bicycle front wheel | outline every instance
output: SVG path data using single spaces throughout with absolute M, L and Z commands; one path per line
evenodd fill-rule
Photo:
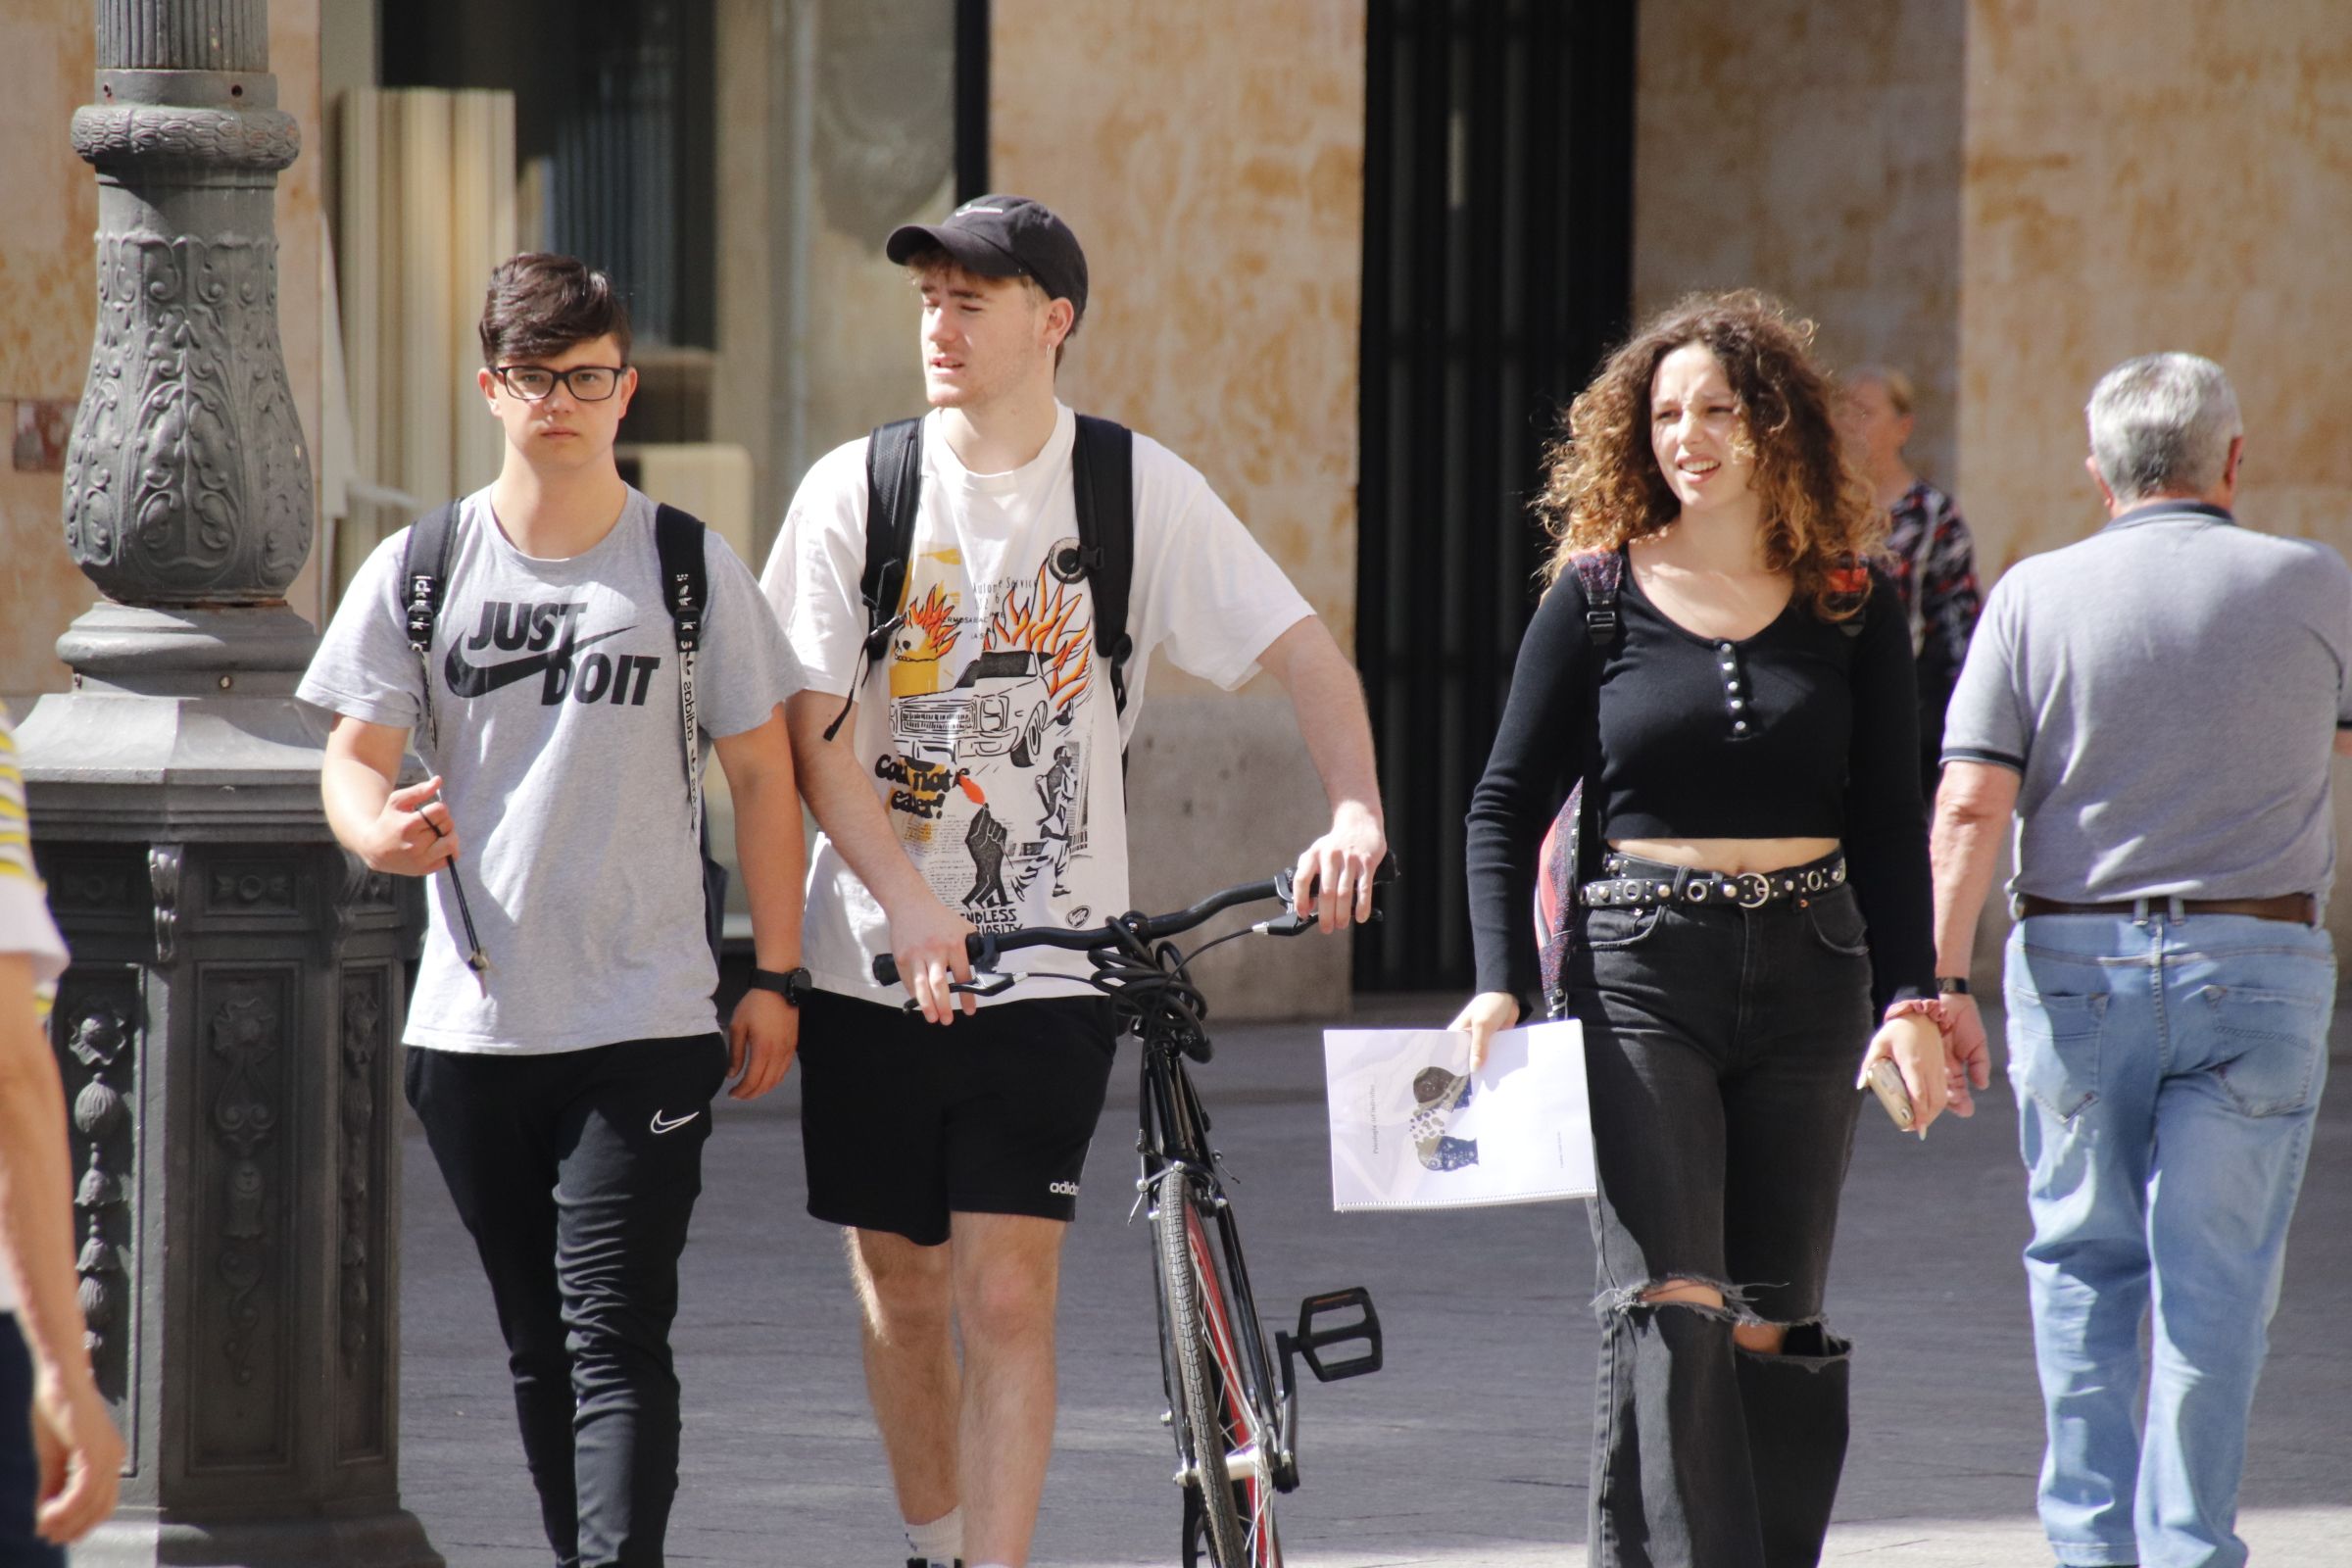
M 1250 1398 L 1250 1382 L 1245 1373 L 1235 1306 L 1204 1221 L 1205 1188 L 1182 1169 L 1170 1168 L 1157 1178 L 1152 1221 L 1162 1299 L 1168 1392 L 1179 1458 L 1189 1471 L 1186 1562 L 1197 1565 L 1202 1544 L 1216 1568 L 1281 1568 L 1282 1555 L 1273 1516 L 1273 1432 Z

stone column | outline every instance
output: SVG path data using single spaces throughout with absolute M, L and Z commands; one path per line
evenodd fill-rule
M 317 638 L 281 598 L 311 550 L 314 511 L 307 457 L 279 349 L 272 188 L 299 149 L 296 123 L 274 107 L 265 0 L 97 0 L 97 101 L 74 115 L 73 139 L 101 181 L 94 353 L 67 458 L 66 547 L 106 596 L 58 644 L 74 689 L 40 701 L 20 732 L 38 858 L 74 956 L 52 1023 L 80 1159 L 81 1296 L 99 1378 L 130 1445 L 120 1514 L 74 1553 L 76 1564 L 441 1566 L 397 1492 L 398 1039 L 419 907 L 413 889 L 365 870 L 331 841 L 318 797 L 323 726 L 290 697 Z

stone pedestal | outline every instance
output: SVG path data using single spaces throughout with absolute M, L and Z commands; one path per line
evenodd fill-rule
M 75 115 L 73 138 L 101 179 L 97 337 L 66 466 L 65 544 L 107 596 L 59 642 L 74 688 L 41 700 L 19 731 L 37 858 L 74 956 L 52 1020 L 74 1124 L 82 1300 L 96 1371 L 130 1446 L 120 1513 L 74 1552 L 76 1566 L 138 1564 L 442 1568 L 398 1494 L 398 1054 L 406 961 L 422 921 L 415 887 L 368 871 L 332 841 L 318 801 L 323 723 L 291 698 L 317 638 L 281 599 L 311 548 L 310 470 L 278 346 L 271 187 L 298 148 L 294 122 L 274 109 L 263 0 L 98 0 L 98 101 Z

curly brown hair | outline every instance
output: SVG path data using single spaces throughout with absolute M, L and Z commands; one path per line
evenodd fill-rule
M 1546 584 L 1557 580 L 1577 553 L 1617 550 L 1631 540 L 1657 534 L 1676 521 L 1680 508 L 1651 449 L 1649 422 L 1652 386 L 1659 364 L 1674 350 L 1694 342 L 1705 345 L 1722 365 L 1739 405 L 1741 433 L 1756 457 L 1753 484 L 1763 504 L 1764 558 L 1770 570 L 1787 572 L 1824 619 L 1846 619 L 1860 607 L 1868 582 L 1854 566 L 1880 550 L 1888 518 L 1847 458 L 1836 421 L 1831 379 L 1810 358 L 1814 323 L 1794 318 L 1780 302 L 1755 290 L 1690 295 L 1654 317 L 1611 355 L 1596 377 L 1573 402 L 1546 458 L 1545 483 L 1533 508 L 1558 542 L 1542 570 Z

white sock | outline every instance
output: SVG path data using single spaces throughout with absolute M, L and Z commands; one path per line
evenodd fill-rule
M 943 1516 L 926 1524 L 905 1523 L 905 1531 L 910 1552 L 917 1558 L 944 1568 L 950 1568 L 962 1554 L 963 1518 L 959 1504 Z

